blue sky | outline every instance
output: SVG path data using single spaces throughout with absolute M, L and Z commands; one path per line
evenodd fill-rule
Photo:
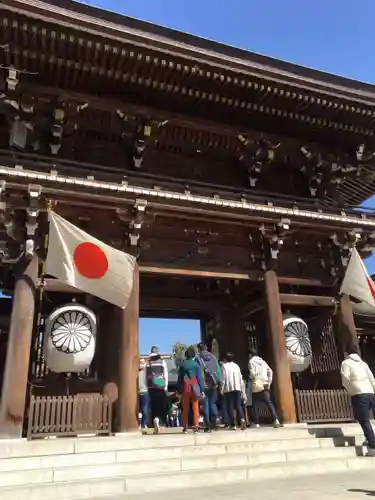
M 152 345 L 157 345 L 162 353 L 169 354 L 174 343 L 179 342 L 189 344 L 195 343 L 200 341 L 200 322 L 196 320 L 185 320 L 141 318 L 139 328 L 140 326 L 140 354 L 148 354 Z
M 374 34 L 375 0 L 316 0 L 312 1 L 294 0 L 128 0 L 120 3 L 113 0 L 98 0 L 89 4 L 194 34 L 281 59 L 355 79 L 375 83 Z M 198 322 L 149 320 L 143 319 L 140 326 L 141 352 L 147 351 L 153 343 L 157 343 L 163 352 L 169 352 L 174 341 L 195 342 L 199 336 L 199 326 Z M 375 273 L 375 259 L 371 258 L 367 264 L 371 273 Z M 375 198 L 367 206 L 375 206 Z

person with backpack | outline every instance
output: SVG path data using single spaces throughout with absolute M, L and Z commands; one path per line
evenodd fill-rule
M 166 363 L 160 356 L 159 350 L 155 345 L 151 349 L 147 366 L 147 381 L 150 404 L 155 434 L 159 433 L 160 429 L 160 424 L 166 425 L 167 421 L 168 406 L 167 403 L 168 379 L 168 371 Z
M 205 343 L 201 341 L 198 345 L 199 352 L 197 358 L 196 358 L 202 369 L 203 373 L 205 398 L 204 401 L 204 416 L 206 428 L 206 432 L 211 432 L 212 428 L 217 426 L 219 414 L 217 406 L 219 395 L 223 382 L 222 370 L 216 357 L 210 352 L 209 352 Z
M 196 355 L 194 347 L 190 347 L 186 350 L 185 359 L 180 366 L 178 377 L 178 391 L 182 396 L 183 414 L 182 412 L 183 432 L 186 433 L 189 425 L 189 414 L 190 408 L 192 408 L 193 420 L 193 430 L 196 434 L 199 430 L 199 420 L 200 416 L 199 407 L 200 403 L 204 400 L 204 387 L 203 376 L 201 367 L 195 359 Z
M 138 390 L 139 394 L 140 426 L 143 431 L 145 431 L 148 425 L 149 415 L 149 397 L 147 379 L 146 367 L 146 363 L 144 360 L 140 360 L 139 372 L 138 379 Z

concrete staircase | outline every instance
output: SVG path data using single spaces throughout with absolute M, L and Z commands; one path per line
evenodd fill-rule
M 373 458 L 361 458 L 363 437 L 359 426 L 350 424 L 313 427 L 298 426 L 279 429 L 265 428 L 242 431 L 220 431 L 210 434 L 184 435 L 180 433 L 145 436 L 137 434 L 108 437 L 91 437 L 48 439 L 29 442 L 4 440 L 0 444 L 0 500 L 25 500 L 76 499 L 106 496 L 111 498 L 125 493 L 130 494 L 178 488 L 189 488 L 215 483 L 242 482 L 301 475 L 318 474 L 375 467 Z

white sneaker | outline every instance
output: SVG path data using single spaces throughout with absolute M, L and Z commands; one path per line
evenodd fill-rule
M 160 422 L 158 417 L 155 417 L 153 421 L 154 429 L 154 433 L 157 434 L 159 433 L 160 429 Z
M 279 428 L 281 426 L 279 421 L 277 418 L 273 424 L 274 429 L 275 428 Z
M 369 448 L 367 453 L 366 456 L 369 457 L 375 457 L 375 449 L 373 448 Z

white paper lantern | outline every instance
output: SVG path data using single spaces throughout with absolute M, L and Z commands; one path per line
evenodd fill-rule
M 310 366 L 312 358 L 312 351 L 308 328 L 307 324 L 300 318 L 296 316 L 285 316 L 283 320 L 284 331 L 287 354 L 291 372 L 295 373 L 304 371 Z
M 84 371 L 89 367 L 95 354 L 97 323 L 95 314 L 91 310 L 84 306 L 75 303 L 71 303 L 58 308 L 51 313 L 46 322 L 46 326 L 44 338 L 44 356 L 47 367 L 52 371 L 58 373 L 68 372 L 77 373 Z

